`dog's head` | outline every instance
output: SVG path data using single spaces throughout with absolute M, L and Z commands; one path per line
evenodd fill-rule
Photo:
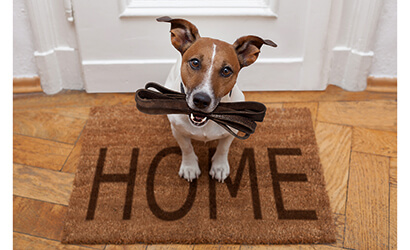
M 198 30 L 193 24 L 186 20 L 182 19 L 174 19 L 166 16 L 156 19 L 160 22 L 167 22 L 171 23 L 171 41 L 173 45 L 182 55 L 181 75 L 186 94 L 188 106 L 193 110 L 208 113 L 213 111 L 217 106 L 222 98 L 230 92 L 234 86 L 239 72 L 242 68 L 250 65 L 255 62 L 258 57 L 261 46 L 265 44 L 274 47 L 278 46 L 274 42 L 262 39 L 256 36 L 245 36 L 238 39 L 232 44 L 227 43 L 216 39 L 200 37 Z

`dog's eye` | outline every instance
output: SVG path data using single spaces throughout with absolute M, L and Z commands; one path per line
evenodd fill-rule
M 223 68 L 222 67 L 221 74 L 223 77 L 230 77 L 228 76 L 232 75 L 233 72 L 231 68 L 227 66 Z
M 198 59 L 194 58 L 195 59 L 191 59 L 189 62 L 190 67 L 195 70 L 200 69 L 201 63 L 200 65 L 200 61 Z

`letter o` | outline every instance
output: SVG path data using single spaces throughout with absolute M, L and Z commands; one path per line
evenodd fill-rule
M 162 150 L 155 156 L 150 166 L 148 173 L 146 187 L 146 194 L 149 207 L 153 214 L 158 218 L 167 221 L 172 221 L 177 220 L 182 218 L 189 212 L 192 207 L 195 200 L 197 188 L 197 181 L 195 180 L 191 182 L 189 188 L 188 195 L 182 207 L 175 211 L 170 212 L 166 211 L 159 207 L 158 203 L 156 201 L 154 191 L 154 181 L 156 170 L 161 160 L 170 154 L 177 154 L 182 155 L 179 147 L 170 147 Z

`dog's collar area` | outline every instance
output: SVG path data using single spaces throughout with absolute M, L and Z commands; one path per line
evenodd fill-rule
M 260 102 L 227 102 L 219 103 L 215 110 L 210 113 L 198 113 L 195 118 L 194 121 L 202 122 L 204 118 L 211 120 L 219 125 L 235 137 L 241 139 L 247 139 L 256 130 L 256 122 L 262 122 L 266 112 L 266 107 Z M 168 89 L 158 83 L 146 83 L 145 89 L 137 89 L 135 99 L 137 108 L 142 112 L 148 114 L 184 114 L 189 115 L 196 112 L 190 109 L 186 102 L 186 95 L 182 93 Z M 232 129 L 242 132 L 245 135 L 237 135 Z M 149 90 L 149 88 L 153 88 L 158 91 Z

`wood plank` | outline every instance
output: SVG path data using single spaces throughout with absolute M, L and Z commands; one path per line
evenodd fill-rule
M 26 198 L 14 196 L 13 199 L 13 231 L 39 237 L 60 241 L 61 239 L 64 224 L 64 220 L 67 210 L 66 206 L 59 205 L 41 201 L 34 200 Z M 105 245 L 87 245 L 90 247 L 97 249 L 104 249 Z M 65 245 L 61 245 L 62 248 Z
M 65 90 L 53 95 L 47 95 L 43 93 L 34 95 L 18 95 L 13 97 L 13 110 L 46 108 L 65 107 L 99 106 L 106 105 L 114 105 L 121 104 L 134 105 L 135 103 L 134 97 L 136 93 L 96 93 L 90 94 L 83 91 L 69 90 Z
M 332 244 L 332 246 L 343 248 L 344 240 L 345 226 L 346 216 L 342 214 L 335 214 L 334 216 L 336 228 L 336 243 Z
M 174 244 L 158 244 L 156 245 L 148 245 L 146 249 L 149 250 L 176 250 L 189 249 L 193 249 L 193 245 Z
M 220 248 L 218 249 L 223 250 L 239 250 L 241 247 L 241 245 L 225 244 L 224 245 L 220 245 Z
M 45 139 L 74 144 L 76 141 L 85 124 L 86 120 L 63 115 L 50 113 L 39 110 L 26 110 L 22 111 L 13 111 L 13 129 L 14 133 Z
M 69 198 L 71 193 L 74 174 L 61 172 L 39 168 L 16 164 L 13 164 L 13 194 L 19 196 L 63 205 L 68 205 Z
M 353 128 L 353 133 L 352 150 L 354 151 L 366 153 L 386 156 L 397 157 L 397 132 L 375 130 L 357 127 Z
M 397 194 L 397 158 L 390 158 L 390 181 L 389 179 L 390 185 L 390 197 L 389 218 L 389 248 L 392 249 L 397 249 Z
M 332 246 L 326 245 L 312 245 L 313 249 L 318 250 L 332 250 L 343 249 L 345 248 Z
M 17 78 L 13 78 L 13 94 L 25 93 L 42 92 L 43 92 L 42 87 L 41 89 L 40 78 L 37 76 L 33 77 L 27 77 Z
M 389 159 L 385 157 L 353 152 L 352 151 L 349 181 L 348 196 L 346 212 L 346 227 L 344 247 L 355 249 L 383 249 L 388 248 L 389 234 Z
M 50 240 L 24 234 L 15 232 L 13 234 L 13 248 L 16 249 L 32 249 L 53 250 L 57 249 L 74 250 L 83 250 L 90 249 L 89 247 L 85 247 L 73 245 L 65 245 L 60 243 L 60 241 Z
M 283 108 L 283 104 L 281 103 L 268 103 L 264 105 L 268 108 L 275 108 L 273 109 L 278 108 Z
M 284 249 L 288 250 L 295 249 L 299 249 L 300 245 L 241 245 L 241 250 L 260 250 L 279 249 Z M 306 248 L 311 246 L 305 245 L 305 250 L 306 249 L 311 249 L 313 250 L 315 248 Z
M 392 249 L 397 249 L 397 186 L 395 185 L 390 185 L 390 197 L 389 226 L 389 248 Z
M 283 250 L 281 249 L 290 250 L 332 250 L 343 249 L 343 248 L 327 245 L 321 245 L 315 244 L 313 245 L 241 245 L 241 250 L 268 250 L 272 249 Z
M 196 250 L 219 250 L 220 245 L 203 244 L 195 244 L 193 249 Z
M 320 102 L 319 105 L 317 121 L 356 126 L 373 129 L 391 131 L 397 132 L 397 101 L 386 101 L 347 102 Z
M 397 158 L 390 158 L 390 179 L 389 181 L 391 185 L 393 185 L 397 186 Z
M 63 172 L 74 173 L 76 172 L 80 158 L 83 141 L 84 140 L 83 137 L 80 136 L 79 140 L 78 140 L 70 154 L 67 159 L 62 169 Z
M 106 250 L 145 250 L 147 247 L 147 245 L 141 244 L 137 244 L 133 245 L 107 245 L 105 249 Z
M 332 211 L 339 214 L 345 214 L 345 208 L 350 157 L 352 132 L 351 128 L 346 126 L 323 123 L 319 122 L 316 127 L 316 138 L 319 149 L 319 154 L 323 168 L 326 184 L 326 188 L 328 192 L 330 200 Z
M 257 101 L 265 103 L 274 102 L 281 102 L 285 103 L 290 102 L 307 102 L 330 101 L 358 101 L 381 100 L 397 100 L 397 93 L 372 92 L 368 91 L 352 92 L 346 91 L 337 86 L 329 85 L 325 91 L 270 91 L 248 92 L 244 92 L 246 101 Z
M 42 113 L 58 114 L 59 115 L 75 118 L 86 119 L 88 119 L 91 106 L 87 106 L 83 107 L 53 107 L 37 109 L 35 110 Z M 24 111 L 32 110 L 34 109 L 27 109 Z M 19 109 L 21 110 L 17 110 L 17 112 L 23 110 Z
M 44 93 L 39 94 L 21 95 L 17 95 L 13 96 L 13 110 L 42 108 L 59 107 L 85 106 L 91 106 L 95 105 L 95 94 L 88 94 L 84 91 L 68 90 L 63 90 L 56 94 L 52 95 L 48 95 Z
M 376 92 L 393 93 L 397 93 L 397 78 L 376 77 L 375 77 L 368 77 L 367 80 L 367 86 L 366 91 Z
M 313 127 L 314 129 L 316 126 L 316 119 L 317 115 L 318 103 L 316 102 L 302 102 L 298 103 L 285 103 L 283 104 L 283 108 L 307 108 L 310 110 L 312 119 Z
M 51 169 L 54 170 L 60 170 L 73 148 L 73 146 L 68 144 L 62 143 L 36 138 L 14 134 L 13 137 L 13 162 L 16 163 L 33 166 Z
M 68 208 L 64 206 L 25 198 L 13 196 L 13 231 L 56 240 L 61 240 L 64 223 L 63 222 Z

